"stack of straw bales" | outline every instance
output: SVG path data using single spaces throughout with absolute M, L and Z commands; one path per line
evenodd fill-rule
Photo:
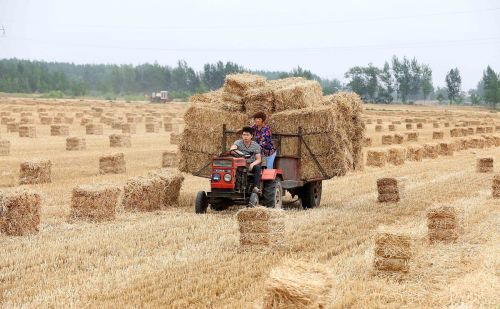
M 407 273 L 410 269 L 409 263 L 412 255 L 411 242 L 411 238 L 408 236 L 400 234 L 390 233 L 382 232 L 384 233 L 378 233 L 375 237 L 375 243 L 374 252 L 375 256 L 374 261 L 374 267 L 377 271 L 400 272 Z
M 124 155 L 123 153 L 115 153 L 117 154 L 105 155 L 100 157 L 99 160 L 99 173 L 102 174 L 114 174 L 125 173 L 126 171 L 126 164 L 125 160 Z
M 378 200 L 380 202 L 397 202 L 401 200 L 401 199 L 405 197 L 405 190 L 407 179 L 403 177 L 397 178 L 381 178 L 377 180 Z
M 424 147 L 420 145 L 409 145 L 406 149 L 407 157 L 406 155 L 407 160 L 412 161 L 422 161 L 422 159 L 424 156 Z
M 241 74 L 231 74 L 226 76 L 223 88 L 222 87 L 221 95 L 222 99 L 221 103 L 221 107 L 226 110 L 232 112 L 240 112 L 244 111 L 244 101 L 248 90 L 264 87 L 266 85 L 266 81 L 265 77 L 245 73 Z
M 494 198 L 500 198 L 500 174 L 498 174 L 494 176 L 492 180 L 492 194 Z
M 110 146 L 111 147 L 131 147 L 131 136 L 126 134 L 112 134 L 109 136 Z
M 51 183 L 51 168 L 52 164 L 50 160 L 36 159 L 31 160 L 23 162 L 20 166 L 19 183 L 22 184 L 34 184 Z
M 121 129 L 123 134 L 136 134 L 136 125 L 132 123 L 121 124 Z
M 33 234 L 38 232 L 38 226 L 40 222 L 41 198 L 39 194 L 33 191 L 24 188 L 9 192 L 0 192 L 0 233 L 1 233 L 11 236 L 21 236 Z
M 328 308 L 332 307 L 332 297 L 333 281 L 332 276 L 327 267 L 316 263 L 300 261 L 287 261 L 284 265 L 274 268 L 265 284 L 265 294 L 264 298 L 263 309 L 285 308 Z
M 37 134 L 36 133 L 36 127 L 34 126 L 20 125 L 19 128 L 19 137 L 25 137 L 32 138 L 36 138 Z
M 54 136 L 65 136 L 69 135 L 69 127 L 65 125 L 52 125 L 51 128 L 51 135 Z
M 89 135 L 102 135 L 103 133 L 103 126 L 100 124 L 92 124 L 92 123 L 86 125 L 86 134 Z
M 458 222 L 457 213 L 454 207 L 443 206 L 441 207 L 432 209 L 427 212 L 427 216 L 428 236 L 431 243 L 442 241 L 447 242 L 456 240 L 458 237 Z
M 443 139 L 444 137 L 444 132 L 442 131 L 434 131 L 433 133 L 433 137 L 431 138 L 436 139 Z
M 388 150 L 387 155 L 387 160 L 390 164 L 397 165 L 403 165 L 406 158 L 406 149 L 402 147 L 398 146 L 396 147 L 392 147 Z
M 162 167 L 165 168 L 176 167 L 178 159 L 178 155 L 177 152 L 169 151 L 165 151 L 162 155 Z
M 372 149 L 367 151 L 367 160 L 366 165 L 369 166 L 379 167 L 383 167 L 386 165 L 387 161 L 387 154 L 386 150 L 382 149 Z
M 85 150 L 86 148 L 86 142 L 85 138 L 81 137 L 69 137 L 67 138 L 66 139 L 66 150 L 70 151 Z
M 72 192 L 70 219 L 84 220 L 93 222 L 97 222 L 111 220 L 115 219 L 115 213 L 121 189 L 113 185 L 95 184 L 91 185 L 80 185 L 74 188 Z
M 263 207 L 256 207 L 254 208 L 247 208 L 239 210 L 237 214 L 237 220 L 239 225 L 240 237 L 240 252 L 266 252 L 273 251 L 282 247 L 285 239 L 284 232 L 285 227 L 284 218 L 284 211 L 280 209 L 267 208 Z
M 6 140 L 0 140 L 0 156 L 8 156 L 10 153 L 10 149 L 11 145 L 10 141 Z
M 476 171 L 480 173 L 488 173 L 493 172 L 494 168 L 494 159 L 491 157 L 484 157 L 482 158 L 478 158 L 477 160 L 476 167 Z

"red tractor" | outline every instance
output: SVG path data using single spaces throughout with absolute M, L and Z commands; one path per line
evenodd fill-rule
M 299 139 L 298 147 L 296 156 L 284 156 L 278 155 L 275 160 L 275 168 L 271 169 L 263 168 L 261 178 L 261 194 L 253 193 L 253 173 L 249 171 L 246 161 L 247 154 L 237 150 L 226 151 L 227 134 L 233 134 L 237 132 L 227 131 L 224 124 L 222 143 L 223 154 L 213 157 L 212 161 L 207 164 L 194 175 L 210 178 L 211 192 L 199 191 L 195 197 L 195 213 L 205 213 L 209 205 L 212 210 L 219 211 L 227 209 L 230 205 L 241 205 L 254 206 L 260 204 L 267 207 L 282 208 L 285 190 L 289 191 L 292 196 L 298 196 L 303 208 L 312 208 L 321 204 L 322 180 L 332 178 L 326 174 L 316 158 L 302 137 L 302 130 L 298 127 L 298 134 L 273 134 L 279 149 L 282 137 L 295 137 Z M 306 147 L 306 151 L 313 159 L 323 177 L 315 179 L 301 180 L 299 170 L 301 165 L 302 143 Z M 202 172 L 210 167 L 208 173 Z

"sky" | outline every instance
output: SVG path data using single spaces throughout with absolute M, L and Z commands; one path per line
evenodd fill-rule
M 136 64 L 157 62 L 162 65 L 175 66 L 178 60 L 183 59 L 196 70 L 202 70 L 203 64 L 219 61 L 232 61 L 252 70 L 288 71 L 298 66 L 308 69 L 324 78 L 338 78 L 345 83 L 344 74 L 350 67 L 372 64 L 380 67 L 393 56 L 414 58 L 432 67 L 434 86 L 444 86 L 445 74 L 456 66 L 461 72 L 463 90 L 475 88 L 487 65 L 500 72 L 500 0 L 418 0 L 327 1 L 263 0 L 215 0 L 211 1 L 191 0 L 174 1 L 148 0 L 137 1 L 93 0 L 0 0 L 0 58 L 12 58 L 79 63 Z

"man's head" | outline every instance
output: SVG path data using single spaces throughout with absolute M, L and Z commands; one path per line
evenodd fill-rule
M 253 131 L 252 127 L 246 126 L 244 127 L 243 127 L 241 131 L 242 131 L 242 137 L 243 141 L 247 142 L 252 140 L 253 135 L 254 131 Z
M 262 112 L 258 112 L 253 115 L 253 118 L 255 125 L 260 126 L 262 126 L 266 119 L 266 114 Z

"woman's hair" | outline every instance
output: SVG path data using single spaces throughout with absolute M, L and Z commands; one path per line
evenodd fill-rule
M 265 121 L 266 119 L 266 114 L 262 112 L 258 112 L 253 115 L 253 119 L 259 118 L 263 120 L 261 121 Z
M 252 127 L 248 126 L 246 126 L 242 128 L 241 133 L 246 133 L 244 132 L 251 134 L 252 136 L 254 135 L 254 131 Z

